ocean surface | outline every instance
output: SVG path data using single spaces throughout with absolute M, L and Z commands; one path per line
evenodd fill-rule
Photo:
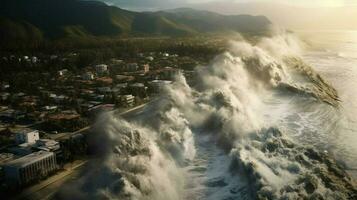
M 316 142 L 326 143 L 327 148 L 333 153 L 336 159 L 344 163 L 349 173 L 357 180 L 357 31 L 316 31 L 314 32 L 297 32 L 308 45 L 303 55 L 304 60 L 313 66 L 315 70 L 331 83 L 333 87 L 337 89 L 341 102 L 340 113 L 336 116 L 331 116 L 332 120 L 326 120 L 323 115 L 319 117 L 320 124 L 315 127 L 317 136 L 322 136 L 320 141 Z

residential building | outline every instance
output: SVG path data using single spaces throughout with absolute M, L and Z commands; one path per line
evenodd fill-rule
M 152 91 L 157 93 L 161 91 L 164 87 L 171 84 L 172 82 L 173 81 L 161 80 L 154 80 L 150 82 L 149 81 L 150 88 Z
M 44 105 L 43 110 L 48 111 L 56 111 L 58 108 L 58 106 L 45 106 Z
M 35 143 L 29 144 L 31 143 L 23 143 L 17 146 L 7 148 L 7 150 L 8 152 L 13 154 L 17 156 L 25 156 L 30 154 L 33 153 L 32 145 Z
M 128 64 L 123 67 L 123 71 L 128 72 L 134 72 L 138 70 L 139 68 L 138 64 L 136 63 L 130 63 Z
M 87 72 L 83 74 L 82 77 L 83 80 L 89 80 L 87 81 L 94 80 L 94 74 L 90 72 Z
M 115 78 L 116 82 L 120 83 L 124 83 L 132 81 L 135 79 L 133 76 L 120 75 L 116 75 Z
M 141 66 L 141 69 L 144 73 L 148 73 L 150 70 L 150 65 L 149 64 L 145 64 Z
M 2 165 L 10 161 L 14 160 L 15 156 L 14 154 L 10 153 L 1 153 L 0 156 L 0 165 Z
M 15 141 L 16 139 L 17 144 L 21 144 L 25 143 L 32 144 L 39 140 L 39 131 L 37 130 L 24 129 L 19 131 L 18 131 L 15 136 Z
M 38 58 L 34 56 L 31 58 L 31 62 L 33 63 L 37 63 L 38 62 Z
M 154 60 L 154 57 L 150 56 L 145 58 L 147 59 L 145 60 L 152 61 Z
M 95 89 L 99 92 L 97 93 L 104 94 L 111 94 L 112 92 L 112 91 L 111 87 L 99 87 Z
M 10 95 L 10 93 L 4 92 L 5 93 L 0 93 L 0 101 L 7 101 L 9 99 Z
M 101 65 L 96 65 L 95 68 L 97 73 L 101 75 L 104 74 L 106 74 L 108 71 L 108 66 L 104 64 L 99 64 Z
M 11 88 L 10 87 L 10 85 L 5 83 L 1 85 L 1 89 L 4 90 Z
M 56 140 L 44 139 L 39 139 L 41 140 L 37 140 L 35 146 L 34 144 L 34 148 L 37 148 L 35 149 L 46 151 L 58 153 L 60 152 L 60 146 L 59 142 L 55 141 Z
M 119 103 L 123 106 L 130 107 L 132 107 L 133 106 L 135 101 L 135 97 L 132 95 L 122 95 L 118 96 Z
M 129 92 L 135 96 L 138 96 L 143 98 L 147 96 L 147 87 L 142 83 L 134 83 L 129 86 Z
M 175 78 L 180 72 L 180 70 L 176 68 L 166 67 L 165 67 L 160 74 L 161 79 L 170 80 L 176 79 Z
M 58 75 L 61 76 L 65 76 L 68 72 L 68 70 L 67 69 L 63 69 L 59 71 L 58 70 Z

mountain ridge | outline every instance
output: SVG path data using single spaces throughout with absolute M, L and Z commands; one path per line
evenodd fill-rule
M 187 36 L 200 34 L 213 33 L 230 32 L 228 31 L 254 34 L 259 34 L 267 32 L 271 23 L 266 17 L 262 16 L 238 15 L 224 15 L 212 12 L 192 9 L 178 9 L 174 11 L 138 12 L 126 10 L 114 6 L 110 6 L 102 2 L 93 1 L 73 0 L 2 0 L 0 8 L 0 43 L 4 46 L 24 46 L 28 45 L 33 46 L 37 46 L 44 41 L 50 41 L 64 39 L 72 39 L 76 40 L 92 38 L 116 38 L 139 37 L 167 36 L 171 37 L 178 36 Z

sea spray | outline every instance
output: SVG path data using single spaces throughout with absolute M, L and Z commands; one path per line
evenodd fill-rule
M 295 95 L 299 98 L 315 99 L 317 103 L 327 103 L 333 106 L 338 106 L 338 94 L 325 80 L 299 59 L 293 58 L 296 46 L 292 50 L 288 48 L 294 40 L 286 36 L 264 39 L 255 46 L 243 41 L 231 43 L 230 50 L 218 56 L 206 67 L 197 67 L 197 85 L 189 86 L 181 73 L 173 84 L 164 88 L 160 99 L 148 106 L 136 120 L 127 121 L 115 116 L 104 116 L 99 119 L 96 132 L 104 137 L 107 151 L 103 154 L 103 160 L 96 169 L 91 169 L 82 180 L 82 185 L 77 190 L 84 198 L 137 199 L 182 199 L 186 180 L 182 168 L 195 158 L 197 147 L 193 135 L 204 134 L 216 141 L 210 145 L 218 145 L 231 160 L 224 164 L 230 167 L 224 172 L 234 180 L 244 176 L 249 193 L 248 197 L 238 188 L 231 188 L 219 194 L 212 195 L 223 199 L 244 197 L 254 199 L 286 199 L 309 198 L 326 199 L 331 198 L 352 199 L 356 197 L 356 189 L 346 173 L 328 156 L 313 148 L 298 144 L 263 116 L 262 110 L 267 108 L 263 98 L 277 91 L 286 96 Z M 218 177 L 214 182 L 209 182 L 207 190 L 212 186 L 231 187 L 235 184 L 227 183 Z M 93 177 L 101 177 L 96 184 Z M 276 98 L 283 98 L 282 94 Z

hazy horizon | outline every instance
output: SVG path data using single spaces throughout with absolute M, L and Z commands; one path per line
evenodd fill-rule
M 140 0 L 127 1 L 119 0 L 101 0 L 109 4 L 117 6 L 126 9 L 138 11 L 153 11 L 185 7 L 197 9 L 206 10 L 228 15 L 244 14 L 255 15 L 263 15 L 270 19 L 274 24 L 288 29 L 297 30 L 357 30 L 357 21 L 353 19 L 357 19 L 357 2 L 355 1 L 340 0 L 310 1 L 301 1 L 297 2 L 293 1 L 269 0 L 223 0 L 186 0 L 174 1 L 150 0 L 146 1 Z

